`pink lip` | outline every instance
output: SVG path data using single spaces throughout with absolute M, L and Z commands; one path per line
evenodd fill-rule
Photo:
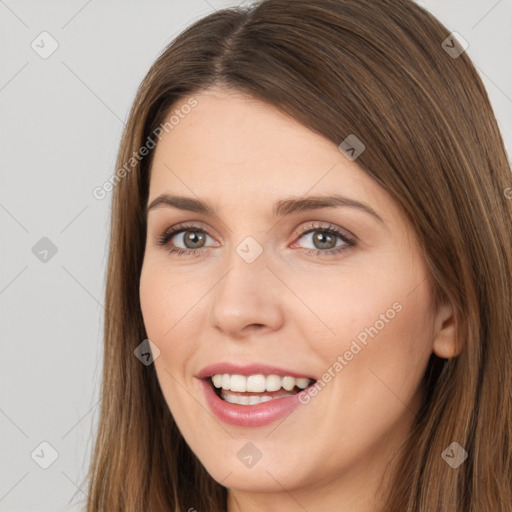
M 292 370 L 285 369 L 263 364 L 238 365 L 230 363 L 215 363 L 204 368 L 198 373 L 197 378 L 204 379 L 216 374 L 235 374 L 247 376 L 250 375 L 262 374 L 267 375 L 289 376 L 297 378 L 307 378 L 313 380 L 317 380 L 315 377 L 299 373 Z
M 218 397 L 214 390 L 213 386 L 208 378 L 203 378 L 199 380 L 207 402 L 211 410 L 218 419 L 228 424 L 241 427 L 262 427 L 280 419 L 289 414 L 301 404 L 300 398 L 301 394 L 306 394 L 308 389 L 303 390 L 296 394 L 285 398 L 274 399 L 270 401 L 254 405 L 240 405 L 227 402 Z
M 245 427 L 260 427 L 278 420 L 289 414 L 301 404 L 300 396 L 307 393 L 307 388 L 292 396 L 276 399 L 256 405 L 240 405 L 227 402 L 221 399 L 216 393 L 209 377 L 218 374 L 234 374 L 247 376 L 259 374 L 268 375 L 289 376 L 297 378 L 306 378 L 316 381 L 314 377 L 291 370 L 264 364 L 239 365 L 225 362 L 209 365 L 202 369 L 197 376 L 203 389 L 207 403 L 216 417 L 227 424 Z

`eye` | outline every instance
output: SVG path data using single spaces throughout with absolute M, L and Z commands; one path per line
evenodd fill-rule
M 298 240 L 304 239 L 310 242 L 314 246 L 311 248 L 305 248 L 306 253 L 319 256 L 324 256 L 338 253 L 356 246 L 355 239 L 347 233 L 339 228 L 330 224 L 326 226 L 313 224 L 302 228 L 299 233 Z M 157 244 L 166 247 L 168 252 L 179 256 L 186 255 L 194 255 L 207 247 L 205 244 L 207 238 L 211 238 L 203 229 L 195 225 L 178 225 L 157 238 Z M 292 246 L 296 246 L 296 241 Z
M 174 254 L 181 255 L 186 253 L 190 254 L 194 254 L 202 249 L 207 238 L 211 238 L 205 231 L 198 227 L 193 225 L 181 225 L 169 230 L 160 237 L 158 237 L 157 244 L 163 246 L 169 246 L 169 242 L 174 238 L 177 239 L 167 249 L 169 253 Z M 178 246 L 181 244 L 183 247 Z
M 314 225 L 302 228 L 300 234 L 299 239 L 305 239 L 314 247 L 306 248 L 307 254 L 320 255 L 325 255 L 336 254 L 356 246 L 356 240 L 340 229 L 330 224 L 328 226 Z

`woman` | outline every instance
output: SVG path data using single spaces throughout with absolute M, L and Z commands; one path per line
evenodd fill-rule
M 264 0 L 249 7 L 214 12 L 184 31 L 157 59 L 139 88 L 119 150 L 113 204 L 106 301 L 103 401 L 90 476 L 88 511 L 307 511 L 500 512 L 511 511 L 512 367 L 512 234 L 511 169 L 486 91 L 466 53 L 444 26 L 413 2 L 400 0 Z

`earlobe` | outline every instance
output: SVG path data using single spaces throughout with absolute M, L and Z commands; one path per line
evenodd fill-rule
M 448 303 L 441 306 L 437 313 L 434 323 L 433 352 L 439 357 L 445 359 L 449 359 L 459 355 L 461 351 L 461 347 L 458 347 L 457 338 L 457 332 L 454 308 Z

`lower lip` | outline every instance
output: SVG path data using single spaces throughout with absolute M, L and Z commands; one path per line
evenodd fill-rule
M 216 417 L 225 423 L 232 425 L 244 427 L 261 427 L 272 423 L 286 416 L 302 404 L 300 400 L 301 394 L 307 394 L 307 388 L 296 394 L 288 397 L 275 399 L 255 405 L 242 405 L 229 403 L 220 398 L 215 392 L 208 379 L 199 379 L 203 389 L 208 405 Z

